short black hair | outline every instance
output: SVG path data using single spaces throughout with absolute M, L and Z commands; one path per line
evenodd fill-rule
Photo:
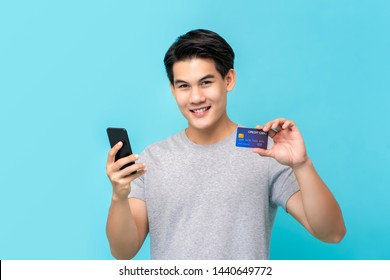
M 173 67 L 174 63 L 188 59 L 195 58 L 201 58 L 212 59 L 214 62 L 217 70 L 223 78 L 226 76 L 230 69 L 234 69 L 234 52 L 230 45 L 219 35 L 213 31 L 202 29 L 197 29 L 188 32 L 185 34 L 178 37 L 165 54 L 164 61 L 167 74 L 170 81 L 173 85 Z

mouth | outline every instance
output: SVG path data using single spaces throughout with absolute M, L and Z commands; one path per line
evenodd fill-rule
M 212 106 L 207 106 L 198 108 L 192 109 L 189 110 L 195 115 L 195 116 L 200 117 L 204 116 L 211 107 Z

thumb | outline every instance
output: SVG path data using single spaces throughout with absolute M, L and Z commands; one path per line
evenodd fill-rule
M 260 156 L 271 157 L 273 156 L 272 149 L 267 149 L 269 150 L 258 148 L 254 148 L 253 147 L 252 152 L 259 154 Z

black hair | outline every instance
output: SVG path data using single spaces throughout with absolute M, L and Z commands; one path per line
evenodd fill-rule
M 217 70 L 223 78 L 226 76 L 230 69 L 234 69 L 234 52 L 230 45 L 219 35 L 212 31 L 200 29 L 190 31 L 185 34 L 178 37 L 168 50 L 164 58 L 164 62 L 167 74 L 170 81 L 173 85 L 173 67 L 174 63 L 188 59 L 195 58 L 201 58 L 212 59 L 214 62 Z

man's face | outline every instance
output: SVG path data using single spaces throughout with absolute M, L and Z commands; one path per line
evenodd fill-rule
M 201 130 L 216 127 L 227 119 L 226 110 L 227 92 L 233 89 L 235 82 L 235 73 L 232 68 L 224 79 L 216 69 L 214 61 L 210 59 L 194 58 L 176 62 L 173 66 L 173 74 L 174 80 L 173 86 L 171 83 L 171 89 L 180 110 L 188 122 L 189 129 L 196 129 Z

